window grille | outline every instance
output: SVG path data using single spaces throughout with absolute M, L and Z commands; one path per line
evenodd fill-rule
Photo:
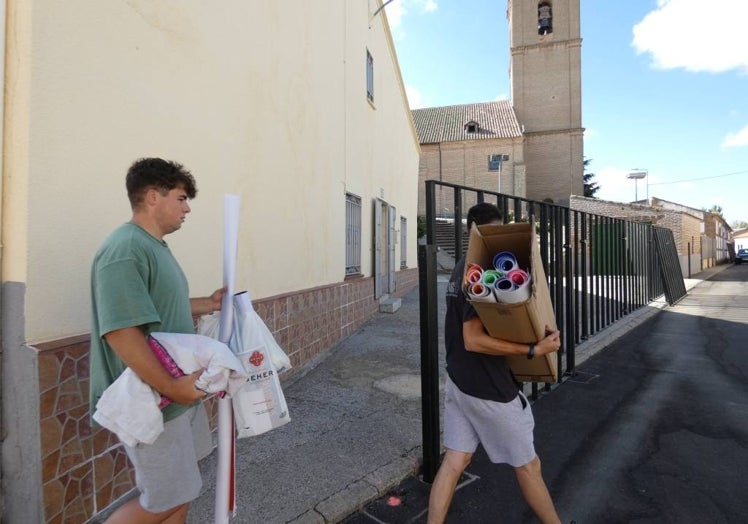
M 400 218 L 400 268 L 403 269 L 407 268 L 407 218 L 402 216 Z
M 346 192 L 346 275 L 354 275 L 361 274 L 361 198 Z

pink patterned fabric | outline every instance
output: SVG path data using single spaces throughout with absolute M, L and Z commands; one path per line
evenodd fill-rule
M 166 350 L 156 339 L 151 336 L 148 336 L 148 343 L 153 353 L 164 368 L 174 379 L 185 375 L 185 373 L 178 367 L 176 363 Z M 171 399 L 165 396 L 161 395 L 161 399 L 158 406 L 160 410 L 162 409 L 171 403 Z
M 147 338 L 149 346 L 159 362 L 168 373 L 175 379 L 186 375 L 180 368 L 168 352 L 154 337 L 149 335 Z M 173 400 L 161 394 L 161 399 L 158 405 L 159 409 L 162 409 L 171 403 Z M 223 398 L 227 392 L 222 391 L 215 394 L 220 398 Z

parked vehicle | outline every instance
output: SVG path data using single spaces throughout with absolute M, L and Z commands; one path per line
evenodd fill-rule
M 735 260 L 735 264 L 740 264 L 744 262 L 748 263 L 748 249 L 739 249 L 736 255 Z

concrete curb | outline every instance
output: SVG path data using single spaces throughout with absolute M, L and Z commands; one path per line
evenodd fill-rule
M 413 449 L 406 455 L 378 468 L 349 485 L 344 489 L 321 501 L 310 510 L 286 524 L 329 524 L 339 522 L 372 501 L 383 496 L 406 479 L 416 475 L 420 467 L 420 446 Z

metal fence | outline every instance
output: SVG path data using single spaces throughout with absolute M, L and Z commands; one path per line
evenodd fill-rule
M 454 252 L 456 260 L 466 251 L 468 239 L 464 220 L 470 207 L 479 202 L 493 202 L 502 211 L 505 223 L 527 221 L 535 222 L 543 266 L 548 282 L 557 324 L 562 333 L 562 345 L 557 354 L 560 380 L 574 372 L 576 346 L 620 319 L 663 295 L 670 305 L 680 300 L 686 293 L 672 231 L 644 223 L 586 213 L 548 202 L 541 202 L 469 187 L 435 181 L 426 181 L 425 191 L 426 211 L 426 244 L 419 246 L 419 274 L 421 321 L 421 349 L 424 455 L 424 479 L 430 482 L 438 464 L 439 443 L 438 354 L 438 314 L 436 278 L 437 225 L 449 228 L 452 234 L 440 239 L 441 248 Z M 537 396 L 538 384 L 532 383 L 532 395 Z

